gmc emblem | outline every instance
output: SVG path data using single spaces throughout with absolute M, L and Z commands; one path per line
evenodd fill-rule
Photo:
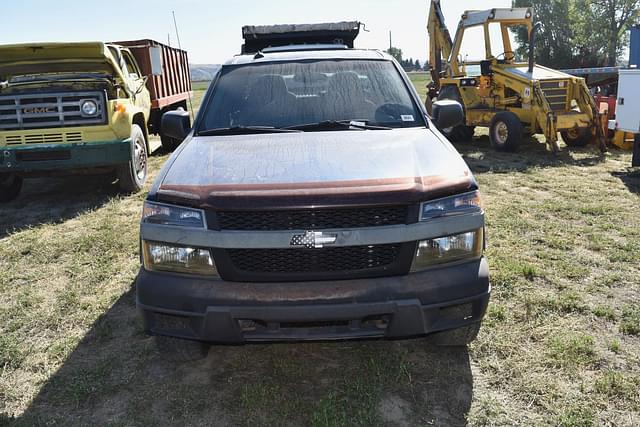
M 52 113 L 57 112 L 57 109 L 56 109 L 52 107 L 33 107 L 29 108 L 24 108 L 23 111 L 24 114 L 37 114 Z

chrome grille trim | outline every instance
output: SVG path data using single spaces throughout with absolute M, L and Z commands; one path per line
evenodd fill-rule
M 0 130 L 15 130 L 45 128 L 52 128 L 98 124 L 105 124 L 107 120 L 105 92 L 97 91 L 89 92 L 75 92 L 9 95 L 0 97 Z M 96 116 L 88 117 L 83 116 L 81 112 L 81 103 L 86 100 L 94 100 L 98 106 L 98 112 Z

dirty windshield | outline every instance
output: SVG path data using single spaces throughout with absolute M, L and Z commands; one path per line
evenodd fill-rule
M 326 130 L 326 123 L 347 122 L 356 122 L 380 128 L 413 127 L 425 125 L 400 74 L 391 62 L 367 60 L 322 60 L 318 61 L 286 62 L 225 67 L 216 85 L 199 130 L 202 134 L 214 129 L 263 127 L 276 128 L 298 128 L 305 131 Z M 313 124 L 320 124 L 315 129 Z

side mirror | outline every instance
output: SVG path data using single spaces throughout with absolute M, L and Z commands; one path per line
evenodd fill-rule
M 153 46 L 149 48 L 149 54 L 151 66 L 151 74 L 154 76 L 159 76 L 163 74 L 162 69 L 163 64 L 162 61 L 162 51 L 160 46 Z
M 456 126 L 462 123 L 464 119 L 464 115 L 462 106 L 459 102 L 451 100 L 441 100 L 433 103 L 433 108 L 432 119 L 439 129 L 444 129 Z
M 161 121 L 161 132 L 165 136 L 179 140 L 180 142 L 184 140 L 191 130 L 190 115 L 188 111 L 180 110 L 172 110 L 174 111 L 169 111 L 163 114 Z

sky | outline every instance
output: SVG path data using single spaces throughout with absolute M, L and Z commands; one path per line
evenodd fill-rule
M 385 49 L 389 47 L 389 30 L 392 34 L 393 45 L 402 49 L 404 57 L 424 61 L 428 56 L 426 23 L 429 5 L 428 0 L 324 0 L 317 2 L 298 0 L 243 1 L 233 0 L 108 0 L 104 1 L 86 0 L 23 0 L 3 2 L 0 18 L 0 44 L 42 41 L 107 41 L 149 38 L 166 43 L 169 38 L 172 46 L 178 45 L 171 11 L 175 11 L 182 48 L 188 51 L 190 62 L 196 64 L 220 64 L 239 52 L 242 43 L 241 26 L 248 25 L 288 24 L 347 21 L 362 21 L 369 32 L 361 32 L 355 47 Z M 453 36 L 463 10 L 473 10 L 511 6 L 511 0 L 441 0 L 446 22 Z

